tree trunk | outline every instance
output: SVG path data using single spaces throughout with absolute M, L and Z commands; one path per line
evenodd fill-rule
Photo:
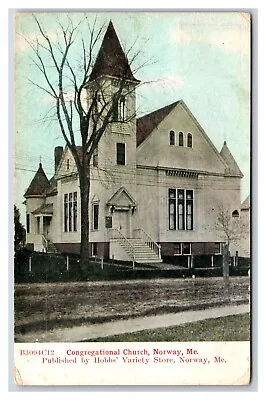
M 81 236 L 80 249 L 80 270 L 82 279 L 86 279 L 88 275 L 89 253 L 89 216 L 88 211 L 89 199 L 90 187 L 89 172 L 84 167 L 80 174 L 80 197 L 81 201 L 80 203 L 81 207 L 80 216 Z
M 224 290 L 224 295 L 226 300 L 230 300 L 229 281 L 229 266 L 230 260 L 229 245 L 228 243 L 223 245 L 223 256 L 222 254 L 223 260 L 223 272 Z

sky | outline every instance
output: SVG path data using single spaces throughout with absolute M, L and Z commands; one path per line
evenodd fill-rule
M 180 99 L 184 101 L 219 151 L 225 141 L 243 173 L 241 199 L 244 200 L 250 192 L 250 22 L 248 14 L 233 12 L 138 12 L 108 13 L 97 13 L 97 24 L 107 24 L 111 18 L 121 43 L 128 50 L 133 44 L 133 52 L 142 50 L 134 66 L 137 70 L 135 76 L 144 83 L 137 90 L 137 114 L 141 116 Z M 29 80 L 43 86 L 42 77 L 32 60 L 33 54 L 27 42 L 40 37 L 37 27 L 31 15 L 26 13 L 21 13 L 16 17 L 15 28 L 15 96 L 14 174 L 14 201 L 24 217 L 23 195 L 38 168 L 40 160 L 49 179 L 54 171 L 53 151 L 55 146 L 64 144 L 57 121 L 46 116 L 51 107 L 51 100 L 49 96 L 32 84 Z M 41 20 L 53 41 L 57 40 L 57 20 L 65 22 L 66 14 L 45 13 L 40 15 Z M 80 46 L 73 45 L 73 60 L 79 57 Z M 72 13 L 72 18 L 78 22 L 81 15 Z M 81 30 L 85 38 L 87 33 L 81 25 Z M 95 14 L 90 14 L 89 19 L 95 18 Z M 139 69 L 144 60 L 146 64 Z M 99 49 L 100 41 L 95 49 Z

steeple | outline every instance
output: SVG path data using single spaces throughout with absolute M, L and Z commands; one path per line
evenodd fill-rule
M 111 76 L 119 78 L 125 78 L 132 81 L 139 82 L 133 75 L 129 64 L 126 56 L 122 48 L 118 38 L 111 20 L 110 21 L 106 32 L 100 49 L 90 76 L 89 81 L 92 81 L 102 76 Z
M 243 175 L 233 156 L 230 151 L 227 145 L 226 141 L 225 140 L 222 148 L 220 152 L 220 154 L 226 163 L 228 167 L 228 171 L 230 175 L 234 176 L 236 176 L 234 175 L 243 177 Z
M 41 196 L 43 196 L 46 191 L 50 188 L 50 183 L 42 167 L 42 163 L 39 163 L 39 167 L 36 173 L 29 186 L 24 195 L 24 197 Z

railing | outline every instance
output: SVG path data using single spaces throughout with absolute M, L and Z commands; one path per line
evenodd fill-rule
M 47 252 L 48 245 L 48 241 L 44 235 L 42 233 L 42 244 L 46 252 Z
M 128 244 L 131 251 L 131 255 L 130 253 L 132 259 L 133 267 L 134 269 L 135 263 L 135 250 L 131 243 L 126 236 L 123 235 L 119 230 L 115 228 L 111 228 L 109 231 L 109 238 L 112 239 L 121 239 L 127 243 Z
M 154 241 L 152 237 L 145 231 L 141 228 L 138 228 L 133 230 L 133 237 L 136 238 L 141 238 L 149 248 L 157 254 L 160 259 L 161 259 L 161 245 L 160 245 Z

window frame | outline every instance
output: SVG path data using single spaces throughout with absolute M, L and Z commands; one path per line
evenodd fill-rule
M 180 147 L 184 147 L 184 133 L 181 131 L 179 131 L 178 138 L 178 146 Z
M 94 231 L 98 231 L 99 229 L 99 217 L 100 211 L 99 206 L 99 202 L 96 202 L 92 203 L 92 230 Z M 95 211 L 95 210 L 97 210 L 96 214 Z
M 194 224 L 194 204 L 195 200 L 194 193 L 194 189 L 168 188 L 168 230 L 188 231 L 192 231 L 195 229 Z M 189 192 L 191 192 L 190 198 L 189 196 Z M 190 216 L 190 221 L 188 220 Z
M 221 255 L 222 253 L 222 246 L 221 242 L 215 242 L 214 245 L 215 246 L 214 250 L 214 254 L 217 255 Z M 219 250 L 217 253 L 216 249 L 217 251 L 216 247 L 218 244 Z
M 192 148 L 193 146 L 193 138 L 191 133 L 189 132 L 187 135 L 187 147 Z
M 63 198 L 63 229 L 64 233 L 77 232 L 78 228 L 78 218 L 77 195 L 77 191 L 73 191 L 75 192 L 64 193 Z
M 26 213 L 26 233 L 29 234 L 30 232 L 30 214 L 28 213 Z
M 182 245 L 182 255 L 187 255 L 185 256 L 189 255 L 192 255 L 192 246 L 191 242 L 183 242 Z M 189 252 L 185 252 L 184 248 L 185 248 L 186 245 L 190 246 L 189 247 Z
M 126 165 L 126 145 L 125 143 L 117 142 L 116 145 L 116 161 L 117 165 Z M 121 149 L 123 149 L 122 153 L 121 150 Z
M 169 145 L 171 146 L 175 146 L 175 132 L 174 130 L 170 130 L 169 135 Z

